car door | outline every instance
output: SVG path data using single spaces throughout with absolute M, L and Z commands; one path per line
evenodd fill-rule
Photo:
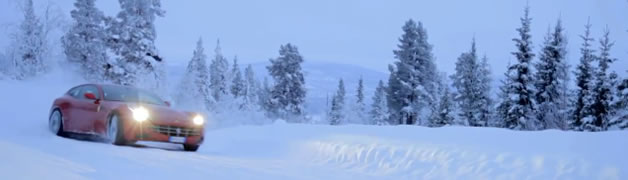
M 81 89 L 85 86 L 77 86 L 79 87 L 75 87 L 68 91 L 67 95 L 69 96 L 67 106 L 61 111 L 63 111 L 64 119 L 64 129 L 68 131 L 74 132 L 78 132 L 79 131 L 75 122 L 80 119 L 80 114 L 78 114 L 79 109 L 78 108 L 78 107 L 80 103 L 79 101 Z
M 80 89 L 80 92 L 75 102 L 73 118 L 73 123 L 78 131 L 85 133 L 94 133 L 93 126 L 96 119 L 98 119 L 99 113 L 99 104 L 97 104 L 95 100 L 86 98 L 85 95 L 87 93 L 91 93 L 95 95 L 97 99 L 101 99 L 100 94 L 97 87 L 93 85 L 86 85 Z

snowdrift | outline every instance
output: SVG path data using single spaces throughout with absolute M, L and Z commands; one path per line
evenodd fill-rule
M 337 126 L 289 124 L 281 123 L 263 126 L 247 126 L 213 129 L 206 132 L 206 140 L 197 153 L 182 152 L 181 147 L 168 144 L 142 143 L 132 147 L 116 146 L 94 141 L 56 137 L 47 128 L 48 109 L 53 99 L 65 92 L 68 88 L 82 82 L 70 75 L 49 76 L 23 82 L 0 80 L 0 113 L 2 117 L 0 128 L 0 175 L 7 179 L 176 179 L 190 178 L 213 179 L 628 179 L 628 131 L 618 131 L 594 133 L 552 131 L 530 132 L 520 132 L 503 129 L 458 127 L 430 128 L 411 126 L 361 126 L 357 125 Z

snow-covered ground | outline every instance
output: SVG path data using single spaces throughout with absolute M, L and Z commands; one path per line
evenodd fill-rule
M 134 147 L 124 147 L 84 140 L 56 137 L 47 128 L 48 111 L 52 100 L 80 81 L 67 72 L 57 72 L 48 76 L 24 82 L 0 81 L 0 167 L 0 179 L 228 179 L 461 179 L 628 179 L 628 131 L 619 131 L 592 133 L 550 131 L 534 132 L 519 132 L 502 129 L 457 127 L 429 128 L 410 126 L 366 126 L 352 125 L 342 126 L 304 125 L 279 123 L 265 126 L 246 126 L 208 130 L 206 134 L 207 139 L 198 152 L 183 152 L 181 147 L 168 144 L 142 143 Z

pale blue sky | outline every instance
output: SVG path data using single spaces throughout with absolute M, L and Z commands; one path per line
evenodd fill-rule
M 429 40 L 434 46 L 434 53 L 440 70 L 450 73 L 454 70 L 454 62 L 461 52 L 468 50 L 471 38 L 476 36 L 479 52 L 487 54 L 495 74 L 500 77 L 508 61 L 514 61 L 514 57 L 509 53 L 515 49 L 511 39 L 517 36 L 515 29 L 520 26 L 519 19 L 527 2 L 523 0 L 444 0 L 434 1 L 400 0 L 383 1 L 373 0 L 318 0 L 314 1 L 270 0 L 259 1 L 247 0 L 212 1 L 201 0 L 171 1 L 162 1 L 167 16 L 157 19 L 157 47 L 169 63 L 186 63 L 190 58 L 197 39 L 201 35 L 205 40 L 207 53 L 211 56 L 217 38 L 221 39 L 223 53 L 230 58 L 237 55 L 243 63 L 265 61 L 277 55 L 278 46 L 289 42 L 297 45 L 307 61 L 318 61 L 354 64 L 385 72 L 387 65 L 394 61 L 392 51 L 396 48 L 397 40 L 401 33 L 401 25 L 410 18 L 422 21 L 428 30 Z M 628 2 L 624 0 L 528 0 L 531 6 L 532 28 L 535 54 L 539 52 L 543 37 L 549 25 L 553 25 L 558 17 L 562 17 L 569 41 L 569 61 L 575 64 L 579 56 L 579 48 L 581 41 L 578 36 L 583 32 L 587 17 L 591 17 L 593 37 L 597 38 L 601 36 L 603 28 L 608 25 L 611 31 L 611 38 L 617 42 L 611 54 L 620 59 L 613 67 L 625 75 L 628 66 Z M 0 0 L 0 24 L 16 23 L 21 17 L 11 0 Z M 117 0 L 101 0 L 96 3 L 108 15 L 114 15 L 119 9 Z M 73 0 L 51 0 L 56 4 L 69 16 Z M 8 45 L 5 27 L 1 30 L 0 48 Z M 41 7 L 47 0 L 34 0 Z

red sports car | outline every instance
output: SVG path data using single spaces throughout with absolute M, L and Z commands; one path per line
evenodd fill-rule
M 50 111 L 49 124 L 51 131 L 60 136 L 64 136 L 68 133 L 73 133 L 98 135 L 117 145 L 133 144 L 137 141 L 155 141 L 182 144 L 185 151 L 196 151 L 203 141 L 204 137 L 204 118 L 199 113 L 183 112 L 169 108 L 170 104 L 154 94 L 145 90 L 125 86 L 96 84 L 84 84 L 72 88 L 61 97 L 55 100 Z

